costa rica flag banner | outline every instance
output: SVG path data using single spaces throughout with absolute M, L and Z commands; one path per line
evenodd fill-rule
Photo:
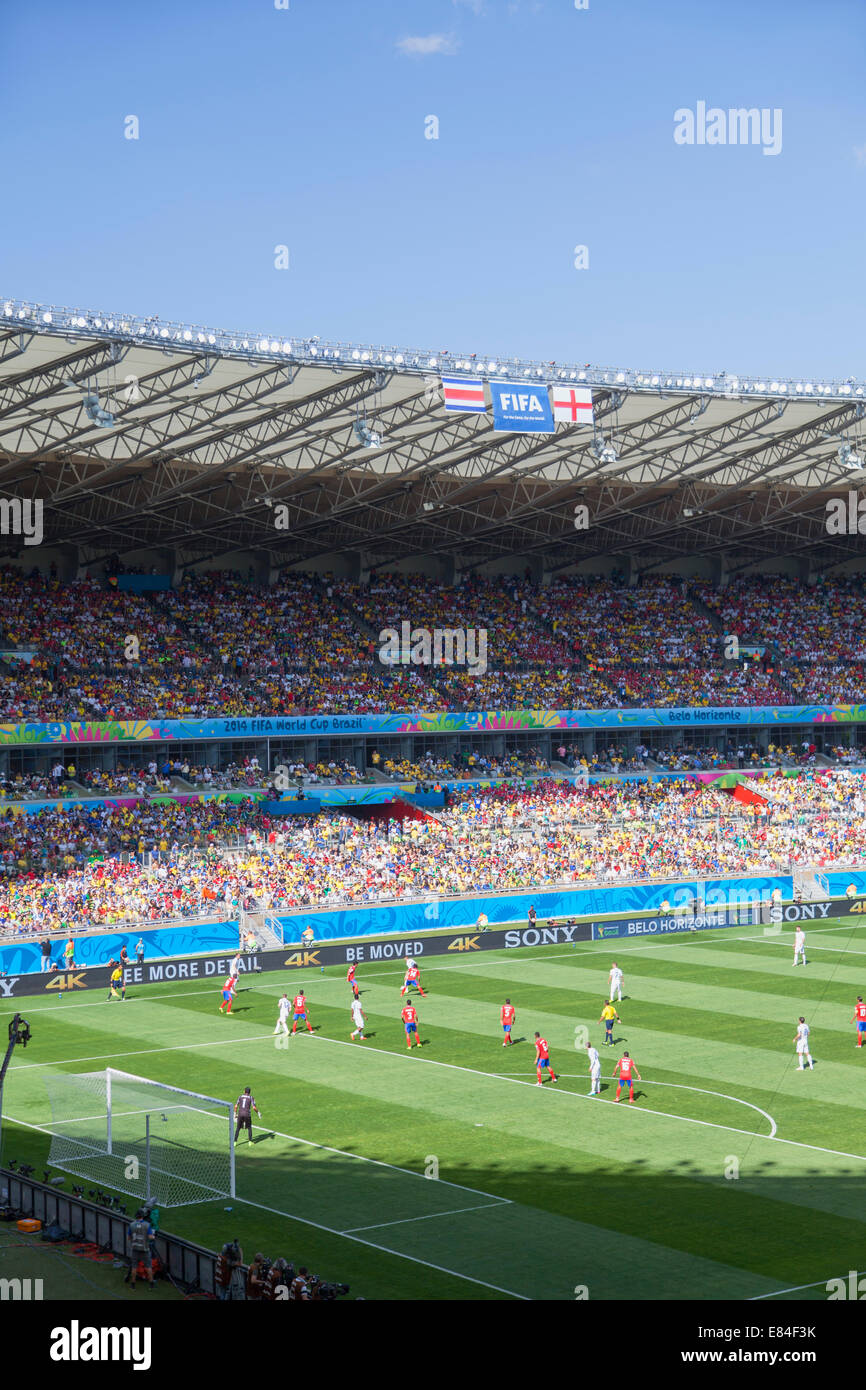
M 483 380 L 479 379 L 471 380 L 442 378 L 442 386 L 445 410 L 475 413 L 483 413 L 487 409 L 486 405 Z

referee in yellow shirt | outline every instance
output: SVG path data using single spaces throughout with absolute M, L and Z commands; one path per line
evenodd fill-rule
M 614 1045 L 613 1034 L 613 1030 L 614 1022 L 621 1021 L 617 1012 L 611 1001 L 607 999 L 599 1021 L 605 1023 L 605 1034 L 604 1045 Z
M 109 1003 L 112 998 L 116 998 L 120 997 L 121 1002 L 125 1001 L 126 986 L 123 977 L 123 968 L 119 964 L 112 972 L 110 978 L 110 991 L 108 997 Z M 120 992 L 118 996 L 118 985 Z

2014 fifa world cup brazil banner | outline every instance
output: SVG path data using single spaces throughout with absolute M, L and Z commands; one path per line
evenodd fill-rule
M 727 707 L 714 706 L 593 710 L 501 710 L 441 713 L 415 712 L 380 714 L 249 717 L 197 720 L 182 719 L 0 723 L 0 746 L 57 745 L 108 743 L 170 742 L 223 739 L 332 735 L 431 735 L 451 733 L 493 733 L 503 731 L 549 731 L 566 735 L 571 731 L 649 728 L 768 725 L 782 727 L 789 725 L 866 723 L 866 705 L 767 706 Z

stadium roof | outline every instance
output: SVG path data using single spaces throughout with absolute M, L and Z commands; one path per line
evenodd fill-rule
M 83 563 L 153 548 L 172 548 L 182 567 L 242 550 L 262 552 L 275 564 L 311 562 L 339 551 L 357 551 L 372 566 L 423 554 L 455 557 L 467 568 L 512 555 L 536 557 L 555 570 L 606 555 L 630 557 L 643 569 L 691 556 L 725 556 L 730 571 L 782 555 L 799 555 L 815 567 L 828 568 L 862 554 L 858 535 L 830 536 L 826 526 L 826 499 L 857 487 L 864 478 L 866 383 L 604 369 L 589 366 L 236 334 L 142 317 L 102 314 L 0 300 L 0 497 L 43 500 L 45 544 L 75 544 Z M 592 387 L 595 427 L 560 425 L 548 435 L 496 433 L 492 415 L 445 412 L 439 384 L 441 375 Z M 589 529 L 575 529 L 575 507 L 583 502 L 589 510 Z M 381 439 L 377 448 L 362 442 L 363 426 Z M 8 554 L 21 546 L 11 535 L 0 540 Z

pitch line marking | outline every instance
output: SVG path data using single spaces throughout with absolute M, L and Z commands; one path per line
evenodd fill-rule
M 330 1234 L 341 1235 L 345 1238 L 393 1256 L 410 1261 L 506 1295 L 522 1301 L 532 1301 L 529 1297 L 487 1282 L 479 1278 L 458 1272 L 426 1260 L 410 1255 L 403 1251 L 380 1245 L 355 1234 L 348 1234 L 304 1218 L 242 1198 L 235 1199 L 264 1211 L 317 1228 Z
M 505 1199 L 460 1209 L 427 1214 L 415 1217 L 380 1223 L 376 1223 L 358 1228 L 348 1228 L 339 1233 L 343 1235 L 348 1235 L 358 1232 L 431 1219 L 437 1219 L 444 1216 L 451 1216 L 507 1204 Z
M 742 1134 L 749 1137 L 846 1158 L 866 1162 L 866 1155 L 853 1154 L 782 1138 L 777 1135 L 772 1137 L 762 1135 L 754 1131 L 745 1131 L 736 1127 L 680 1116 L 671 1115 L 667 1112 L 659 1112 L 643 1106 L 639 1110 L 645 1114 L 655 1114 L 661 1117 Z M 491 1073 L 422 1057 L 417 1062 L 465 1072 L 490 1079 L 504 1080 L 513 1084 L 533 1086 L 537 1083 L 529 1081 L 524 1082 L 501 1073 Z M 314 1041 L 328 1042 L 341 1046 L 354 1046 L 341 1040 L 313 1034 L 307 1036 L 312 1036 Z M 401 1056 L 400 1052 L 389 1052 L 385 1049 L 367 1048 L 364 1053 L 371 1056 L 374 1052 L 397 1058 Z M 588 1099 L 593 1098 L 573 1091 L 559 1092 L 577 1099 Z M 404 1062 L 409 1059 L 406 1055 L 402 1054 Z M 678 1084 L 676 1083 L 651 1083 L 646 1084 Z M 551 1087 L 544 1087 L 549 1091 Z
M 270 1127 L 262 1125 L 254 1125 L 252 1128 L 301 1144 L 345 1157 L 351 1157 L 359 1161 L 385 1167 L 398 1172 L 415 1177 L 420 1180 L 429 1181 L 424 1174 L 382 1160 L 378 1160 L 334 1147 L 275 1130 Z M 498 1203 L 504 1205 L 512 1205 L 512 1200 L 458 1183 L 443 1179 L 434 1180 L 442 1186 L 451 1186 L 463 1191 L 492 1198 Z M 74 1123 L 78 1120 L 104 1118 L 104 1116 L 78 1117 L 70 1121 L 52 1122 L 52 1124 L 59 1123 Z M 18 1120 L 7 1114 L 6 1118 L 13 1123 L 28 1125 L 28 1121 Z M 30 1124 L 32 1128 L 39 1129 L 50 1134 L 54 1132 L 45 1126 Z M 44 1064 L 26 1064 L 29 1065 L 44 1066 L 55 1065 L 46 1063 Z M 251 1038 L 237 1041 L 256 1041 Z M 236 1153 L 241 1153 L 241 1149 L 236 1146 Z M 175 1050 L 173 1049 L 154 1049 L 158 1050 Z M 219 1044 L 202 1044 L 209 1046 Z
M 866 952 L 856 950 L 846 947 L 838 947 L 838 948 L 816 945 L 810 942 L 809 947 L 810 952 L 816 950 L 829 951 L 844 956 L 849 954 L 866 955 Z M 761 939 L 755 938 L 737 938 L 737 940 L 746 941 L 756 941 Z M 784 944 L 787 950 L 791 949 L 790 943 L 786 942 L 778 944 Z
M 695 1087 L 682 1083 L 665 1083 L 658 1081 L 646 1081 L 639 1083 L 653 1086 L 662 1086 L 679 1089 L 684 1089 L 725 1099 L 734 1103 L 741 1104 L 756 1111 L 768 1121 L 771 1127 L 771 1133 L 766 1136 L 756 1135 L 759 1137 L 772 1139 L 776 1136 L 777 1130 L 776 1122 L 770 1114 L 754 1104 L 726 1094 Z M 556 1075 L 572 1079 L 584 1080 L 589 1078 L 589 1074 L 572 1074 L 560 1072 Z M 504 1076 L 523 1076 L 525 1073 L 500 1073 Z M 617 1077 L 611 1076 L 603 1079 L 607 1079 L 612 1083 L 617 1081 Z M 689 1118 L 672 1115 L 671 1118 Z M 651 1111 L 657 1114 L 666 1112 Z
M 491 1290 L 522 1301 L 532 1301 L 529 1297 L 487 1282 L 479 1278 L 458 1272 L 426 1260 L 410 1255 L 403 1251 L 379 1245 L 358 1235 L 347 1233 L 306 1218 L 247 1199 L 236 1196 L 234 1200 L 256 1208 L 314 1228 L 329 1234 L 339 1236 L 399 1258 L 434 1269 L 450 1276 L 482 1286 Z M 12 1123 L 21 1124 L 29 1128 L 51 1133 L 42 1126 L 8 1117 Z
M 186 1051 L 239 1043 L 262 1041 L 273 1036 L 272 1031 L 263 1034 L 204 1043 L 189 1043 L 160 1048 L 142 1049 L 125 1053 L 116 1053 L 71 1059 L 55 1062 L 10 1065 L 9 1074 L 19 1070 L 74 1065 L 83 1062 L 102 1060 L 112 1060 L 182 1050 Z M 641 1106 L 643 1113 L 657 1114 L 669 1119 L 721 1129 L 753 1137 L 770 1140 L 771 1136 L 764 1136 L 752 1131 L 745 1131 L 735 1127 L 659 1112 Z M 791 1140 L 774 1135 L 772 1141 L 796 1147 L 866 1162 L 866 1155 L 857 1155 Z M 494 1079 L 503 1079 L 515 1084 L 535 1084 L 530 1082 L 521 1082 L 512 1077 L 507 1077 L 500 1073 L 488 1073 L 428 1058 L 420 1058 L 421 1062 L 436 1066 L 464 1071 L 469 1073 Z M 312 1035 L 316 1041 L 330 1042 L 336 1045 L 352 1047 L 357 1053 L 358 1048 L 353 1044 L 319 1035 Z M 369 1054 L 376 1053 L 395 1058 L 402 1056 L 399 1051 L 390 1052 L 386 1049 L 365 1047 L 364 1052 Z M 678 1084 L 674 1083 L 646 1083 L 651 1084 Z M 574 1092 L 566 1093 L 572 1095 L 578 1095 Z M 359 1158 L 364 1156 L 350 1155 Z M 406 1172 L 413 1171 L 400 1169 Z
M 759 1301 L 779 1297 L 783 1295 L 816 1287 L 825 1287 L 832 1280 L 820 1281 L 778 1290 L 761 1295 L 751 1296 L 745 1301 Z M 859 1272 L 855 1272 L 855 1278 L 860 1278 Z M 847 1276 L 834 1276 L 834 1278 L 844 1278 Z

